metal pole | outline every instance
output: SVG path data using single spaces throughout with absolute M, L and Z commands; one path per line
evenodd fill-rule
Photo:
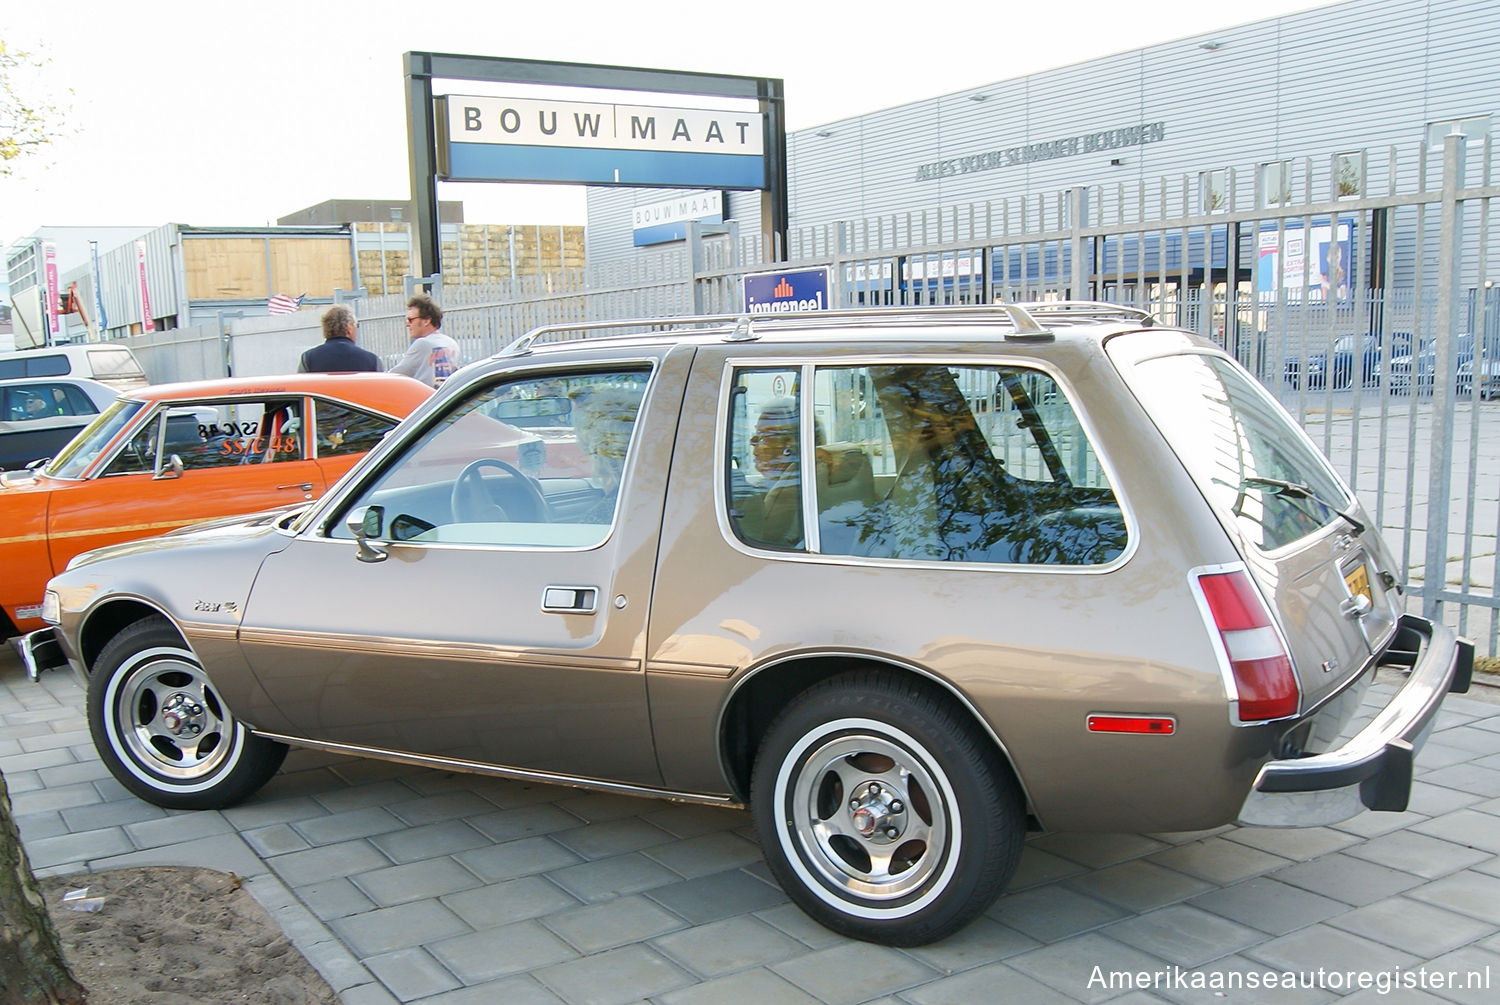
M 1454 431 L 1455 364 L 1453 346 L 1453 312 L 1461 262 L 1462 206 L 1456 194 L 1461 189 L 1466 137 L 1455 133 L 1444 138 L 1438 278 L 1434 337 L 1433 422 L 1430 436 L 1426 552 L 1424 574 L 1424 617 L 1439 618 L 1446 581 L 1449 515 L 1448 504 L 1451 473 L 1451 444 Z

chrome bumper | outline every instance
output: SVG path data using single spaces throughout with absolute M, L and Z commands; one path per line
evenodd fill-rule
M 1413 615 L 1403 616 L 1391 646 L 1382 656 L 1379 664 L 1411 667 L 1407 681 L 1363 729 L 1333 750 L 1316 755 L 1272 761 L 1263 765 L 1239 814 L 1239 823 L 1266 826 L 1315 826 L 1339 822 L 1367 809 L 1399 812 L 1406 810 L 1411 788 L 1415 755 L 1427 738 L 1444 696 L 1451 692 L 1468 692 L 1472 675 L 1475 645 L 1444 626 Z
M 37 682 L 41 673 L 48 670 L 68 668 L 70 665 L 63 651 L 53 628 L 45 628 L 28 633 L 14 641 L 19 652 L 28 676 L 33 682 Z

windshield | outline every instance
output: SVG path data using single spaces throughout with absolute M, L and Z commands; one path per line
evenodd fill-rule
M 1144 360 L 1132 372 L 1131 385 L 1200 489 L 1218 509 L 1229 514 L 1248 541 L 1267 551 L 1283 547 L 1337 520 L 1353 502 L 1333 471 L 1281 407 L 1233 362 L 1212 354 L 1184 354 Z
M 120 397 L 100 414 L 72 440 L 61 451 L 44 469 L 44 473 L 52 477 L 73 479 L 80 478 L 87 467 L 144 406 L 143 402 Z

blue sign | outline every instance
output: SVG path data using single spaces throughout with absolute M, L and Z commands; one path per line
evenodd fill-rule
M 743 276 L 743 293 L 746 312 L 754 314 L 817 310 L 824 310 L 830 308 L 830 284 L 828 267 L 815 268 L 747 275 Z

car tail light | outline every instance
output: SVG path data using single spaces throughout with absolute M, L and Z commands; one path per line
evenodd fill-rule
M 1289 656 L 1263 602 L 1244 570 L 1202 574 L 1198 576 L 1198 584 L 1228 660 L 1238 704 L 1239 718 L 1243 721 L 1261 721 L 1293 715 L 1299 710 L 1300 690 Z

